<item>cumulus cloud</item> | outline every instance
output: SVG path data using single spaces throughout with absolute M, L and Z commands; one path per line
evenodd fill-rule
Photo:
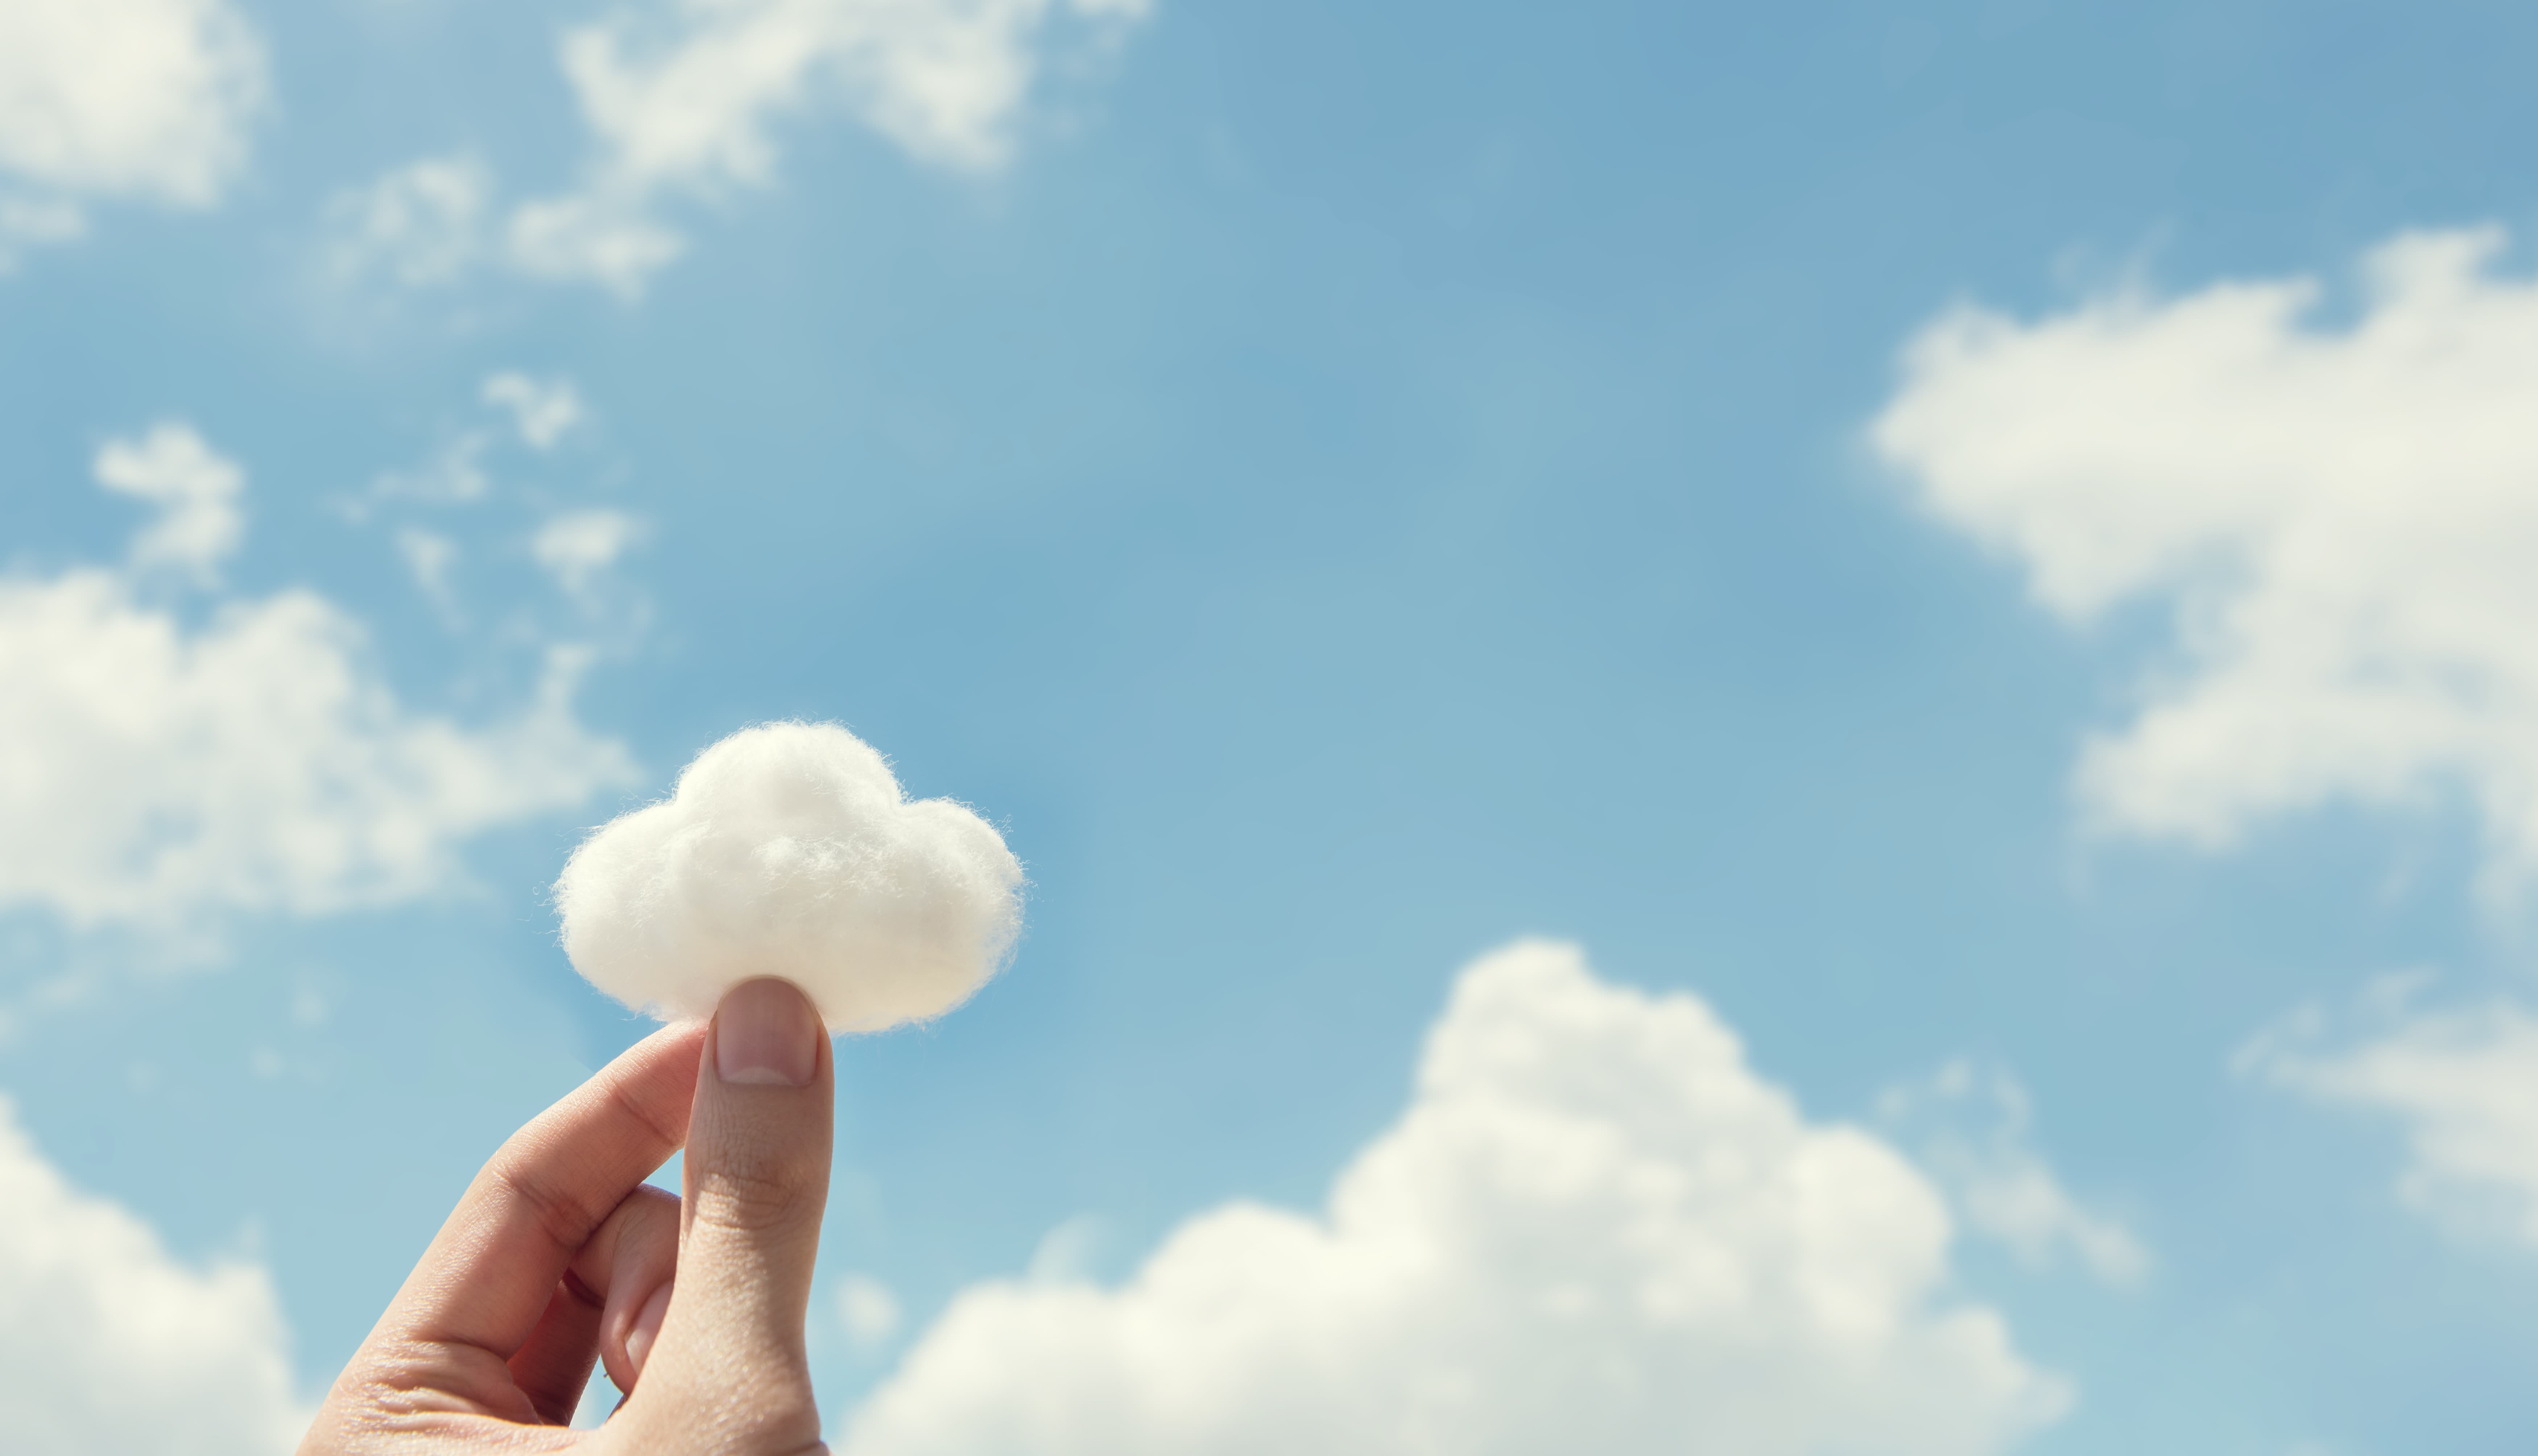
M 474 161 L 426 159 L 341 196 L 327 220 L 341 273 L 417 284 L 440 283 L 488 259 L 529 277 L 593 284 L 630 298 L 686 249 L 685 238 L 662 214 L 676 200 L 709 199 L 768 182 L 775 172 L 779 122 L 830 107 L 845 110 L 924 165 L 975 174 L 1005 164 L 1056 20 L 1069 20 L 1111 34 L 1145 15 L 1148 0 L 662 0 L 618 11 L 565 33 L 560 60 L 595 145 L 588 165 L 574 187 L 522 201 L 496 219 L 488 174 Z
M 2021 1358 L 1996 1313 L 1948 1299 L 1950 1221 L 1940 1194 L 1888 1145 L 1854 1128 L 1809 1122 L 1784 1092 L 1754 1076 L 1733 1033 L 1691 996 L 1652 997 L 1598 981 L 1571 947 L 1533 943 L 1499 952 L 1466 970 L 1428 1043 L 1411 1108 L 1344 1170 L 1319 1217 L 1237 1203 L 1184 1223 L 1123 1287 L 1000 1282 L 964 1291 L 851 1422 L 841 1456 L 1315 1452 L 1677 1453 L 1692 1450 L 1770 1456 L 1871 1450 L 1904 1456 L 1997 1451 L 2065 1409 L 2065 1387 Z
M 215 600 L 198 613 L 149 598 L 129 571 L 84 566 L 51 576 L 0 575 L 0 680 L 10 684 L 10 711 L 0 718 L 0 906 L 48 910 L 77 930 L 121 925 L 162 932 L 197 930 L 227 910 L 313 914 L 401 900 L 445 888 L 456 878 L 455 846 L 475 831 L 576 805 L 634 774 L 623 747 L 585 731 L 570 709 L 579 657 L 553 652 L 540 693 L 523 713 L 477 728 L 406 707 L 380 675 L 361 624 L 328 600 L 303 590 Z M 143 531 L 135 554 L 208 566 L 234 536 L 237 473 L 182 426 L 167 426 L 100 452 L 99 469 L 161 506 L 161 520 Z
M 245 164 L 250 123 L 266 93 L 261 49 L 246 24 L 221 0 L 13 0 L 0 8 L 0 261 L 19 243 L 63 239 L 83 231 L 82 203 L 94 199 L 134 199 L 187 208 L 212 205 Z M 4 195 L 13 180 L 21 196 Z
M 2264 818 L 2338 800 L 2384 807 L 2462 790 L 2479 809 L 2490 846 L 2488 888 L 2505 890 L 2538 872 L 2538 421 L 2525 406 L 2538 388 L 2538 283 L 2497 268 L 2503 233 L 2486 231 L 2403 234 L 2370 255 L 2359 316 L 2341 325 L 2316 316 L 2323 290 L 2310 278 L 2226 282 L 2172 298 L 2129 288 L 2031 321 L 1970 305 L 1938 318 L 1908 348 L 1902 387 L 1872 430 L 1877 450 L 1914 480 L 1928 508 L 2023 565 L 2037 599 L 2068 622 L 2087 623 L 2129 601 L 2165 608 L 2172 627 L 2173 661 L 2147 684 L 2132 721 L 2088 743 L 2076 776 L 2084 805 L 2110 827 L 2217 847 Z
M 786 977 L 808 992 L 835 1032 L 871 1031 L 939 1016 L 963 1002 L 999 969 L 1020 929 L 1022 870 L 993 827 L 966 807 L 946 799 L 908 801 L 882 756 L 836 725 L 791 722 L 747 729 L 708 748 L 683 771 L 670 799 L 622 817 L 594 832 L 572 855 L 556 887 L 565 946 L 574 966 L 595 985 L 629 1006 L 666 1019 L 709 1014 L 727 988 L 761 974 Z
M 1913 1151 L 1919 1163 L 1942 1183 L 1967 1223 L 1975 1230 L 2001 1241 L 2029 1266 L 2047 1267 L 2068 1255 L 2106 1284 L 2136 1283 L 2150 1268 L 2149 1252 L 2120 1219 L 2090 1207 L 2065 1187 L 2032 1142 L 2033 1106 L 2025 1088 L 2006 1072 L 1958 1059 L 1926 1078 L 1888 1089 L 1878 1099 L 1879 1120 Z
M 308 1417 L 292 1392 L 285 1326 L 269 1277 L 259 1265 L 235 1259 L 194 1269 L 172 1258 L 151 1228 L 120 1206 L 73 1188 L 18 1126 L 13 1103 L 0 1096 L 0 1423 L 14 1456 L 85 1456 L 110 1450 L 188 1456 L 272 1456 L 295 1445 Z
M 2237 1059 L 2239 1071 L 2307 1096 L 2388 1117 L 2404 1130 L 2408 1158 L 2398 1184 L 2403 1201 L 2443 1227 L 2470 1237 L 2498 1237 L 2538 1248 L 2538 1018 L 2508 1001 L 2441 1009 L 2415 1005 L 2416 979 L 2398 977 L 2380 985 L 2346 1016 L 2308 1007 L 2262 1032 Z

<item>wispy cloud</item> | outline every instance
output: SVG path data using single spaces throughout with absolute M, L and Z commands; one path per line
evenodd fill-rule
M 348 510 L 357 517 L 367 514 L 375 502 L 396 501 L 439 505 L 459 505 L 483 500 L 491 492 L 491 481 L 481 461 L 492 439 L 483 430 L 464 430 L 447 434 L 425 459 L 412 465 L 383 471 L 373 479 L 367 500 L 348 503 Z
M 2087 623 L 2131 600 L 2170 611 L 2175 659 L 2146 683 L 2137 716 L 2086 746 L 2078 793 L 2096 819 L 2120 829 L 2225 846 L 2264 818 L 2339 800 L 2381 806 L 2420 803 L 2454 785 L 2480 808 L 2490 845 L 2488 889 L 2505 893 L 2538 876 L 2538 283 L 2497 271 L 2504 234 L 2488 230 L 2400 235 L 2370 256 L 2363 309 L 2347 326 L 2316 321 L 2321 287 L 2305 278 L 2228 282 L 2168 298 L 2135 287 L 2029 322 L 1970 305 L 1939 318 L 1908 349 L 1902 387 L 1872 430 L 1878 451 L 1911 477 L 1929 509 L 2024 565 L 2037 599 L 2068 622 Z
M 2398 1186 L 2405 1202 L 2446 1229 L 2471 1237 L 2498 1237 L 2538 1249 L 2538 1016 L 2507 1000 L 2447 1006 L 2423 1005 L 2424 975 L 2383 979 L 2349 1009 L 2304 1008 L 2264 1030 L 2236 1059 L 2239 1072 L 2321 1101 L 2357 1108 L 2392 1120 L 2404 1133 L 2408 1157 Z
M 1064 20 L 1108 35 L 1145 16 L 1143 0 L 688 0 L 630 7 L 566 32 L 559 58 L 593 143 L 580 178 L 568 189 L 516 202 L 498 217 L 490 172 L 480 161 L 456 157 L 417 161 L 343 194 L 328 208 L 329 255 L 336 274 L 426 286 L 453 281 L 485 263 L 534 278 L 595 285 L 631 298 L 689 245 L 672 214 L 681 206 L 768 184 L 778 170 L 780 123 L 827 109 L 848 113 L 922 164 L 960 173 L 990 173 L 1008 161 L 1054 25 Z
M 564 375 L 501 367 L 483 376 L 466 408 L 441 424 L 418 460 L 377 473 L 363 490 L 338 496 L 331 503 L 348 525 L 383 527 L 409 577 L 453 632 L 480 629 L 506 641 L 575 642 L 576 651 L 605 657 L 634 649 L 651 616 L 648 597 L 624 563 L 651 534 L 646 517 L 624 505 L 595 503 L 622 466 L 604 448 L 596 413 L 576 382 Z M 537 587 L 540 577 L 568 610 L 559 615 Z
M 1969 1226 L 2007 1245 L 2024 1263 L 2042 1268 L 2070 1256 L 2103 1282 L 2124 1286 L 2138 1281 L 2150 1269 L 2150 1253 L 2123 1221 L 2083 1201 L 2067 1188 L 2033 1143 L 2033 1103 L 2024 1086 L 2004 1071 L 1958 1059 L 1926 1078 L 1890 1087 L 1877 1100 L 1878 1119 L 1945 1188 Z
M 447 619 L 456 619 L 460 615 L 451 575 L 460 556 L 459 546 L 446 534 L 411 524 L 398 529 L 394 537 L 397 551 L 416 585 Z
M 557 515 L 541 527 L 531 542 L 534 556 L 569 597 L 587 603 L 598 580 L 644 534 L 641 521 L 623 511 L 606 508 L 587 508 Z
M 477 159 L 462 156 L 420 160 L 390 171 L 363 186 L 341 192 L 328 202 L 325 214 L 325 269 L 338 287 L 360 288 L 376 282 L 416 290 L 465 281 L 486 259 L 486 232 L 495 200 L 495 184 L 489 168 Z
M 503 370 L 487 377 L 479 392 L 484 403 L 506 411 L 521 442 L 535 451 L 550 451 L 587 421 L 587 407 L 569 378 L 538 378 L 516 370 Z

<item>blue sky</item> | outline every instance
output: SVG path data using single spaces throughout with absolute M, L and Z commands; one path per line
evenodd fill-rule
M 840 1047 L 841 1148 L 824 1268 L 889 1289 L 904 1318 L 862 1348 L 825 1304 L 812 1333 L 834 1433 L 964 1289 L 1030 1269 L 1116 1284 L 1177 1226 L 1234 1198 L 1304 1211 L 1408 1103 L 1422 1045 L 1465 964 L 1521 935 L 1576 941 L 1605 981 L 1700 996 L 1814 1122 L 1869 1128 L 1957 1202 L 1941 1298 L 1997 1310 L 2024 1360 L 2077 1391 L 2069 1412 L 1998 1446 L 2050 1454 L 2518 1451 L 2536 1423 L 2538 1122 L 2514 1124 L 2529 900 L 2508 824 L 2531 716 L 2507 550 L 2538 506 L 2507 399 L 2529 357 L 2525 248 L 2505 236 L 2462 303 L 2423 302 L 2502 403 L 2453 419 L 2439 351 L 2357 356 L 2341 382 L 2162 323 L 2225 284 L 2315 278 L 2320 299 L 2267 347 L 2404 315 L 2363 261 L 2409 232 L 2528 226 L 2531 20 L 2506 6 L 1949 4 L 1782 12 L 1656 5 L 976 4 L 733 6 L 813 48 L 795 92 L 740 95 L 720 154 L 584 110 L 564 37 L 619 23 L 632 75 L 711 48 L 716 22 L 670 6 L 115 1 L 149 22 L 230 36 L 231 89 L 137 155 L 45 152 L 41 92 L 0 60 L 0 199 L 82 214 L 80 236 L 24 236 L 0 285 L 0 518 L 11 584 L 103 569 L 185 633 L 294 590 L 323 598 L 394 708 L 360 732 L 445 721 L 508 775 L 471 819 L 442 782 L 396 802 L 434 847 L 404 876 L 284 893 L 199 888 L 177 908 L 84 911 L 43 818 L 122 801 L 119 775 L 23 704 L 4 753 L 66 786 L 11 800 L 0 1083 L 41 1160 L 153 1228 L 179 1272 L 228 1258 L 268 1271 L 302 1400 L 345 1359 L 475 1165 L 507 1131 L 644 1030 L 565 964 L 542 894 L 572 842 L 728 730 L 778 716 L 840 720 L 892 756 L 909 789 L 980 806 L 1031 868 L 1031 928 L 1010 973 L 940 1026 Z M 151 510 L 95 483 L 99 452 L 172 421 L 244 472 L 236 549 L 119 566 Z M 2027 1168 L 2145 1253 L 2137 1274 L 2100 1278 L 2049 1219 L 2032 1260 L 1985 1232 L 1957 1165 Z M 2032 1120 L 1995 1138 L 1963 1094 L 1933 1135 L 1893 1109 L 1958 1060 L 2022 1089 Z M 950 93 L 901 79 L 892 24 L 988 27 Z M 2202 683 L 2218 705 L 2103 781 L 2089 756 Z M 2367 656 L 2417 729 L 2278 666 Z M 581 668 L 542 750 L 506 748 L 563 649 Z M 1911 343 L 1964 305 L 1998 315 L 1956 364 L 1907 364 Z M 486 381 L 506 374 L 579 411 L 543 445 Z M 203 782 L 267 735 L 167 729 Z M 520 209 L 565 198 L 592 231 L 534 246 Z M 2389 626 L 2452 588 L 2471 628 Z M 631 269 L 607 250 L 676 233 L 683 251 Z M 2348 575 L 2267 574 L 2316 543 Z M 211 813 L 180 783 L 134 823 Z M 254 791 L 220 832 L 267 843 Z M 2315 631 L 2264 636 L 2272 605 Z

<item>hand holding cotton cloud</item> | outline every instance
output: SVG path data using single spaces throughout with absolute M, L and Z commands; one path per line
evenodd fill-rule
M 994 828 L 971 810 L 948 799 L 907 800 L 883 756 L 836 725 L 785 722 L 744 730 L 706 749 L 682 773 L 671 798 L 621 817 L 593 832 L 571 856 L 555 888 L 566 953 L 585 979 L 630 1007 L 665 1020 L 709 1016 L 727 989 L 757 976 L 781 976 L 809 995 L 832 1032 L 875 1031 L 943 1015 L 969 997 L 1000 968 L 1020 929 L 1023 871 Z

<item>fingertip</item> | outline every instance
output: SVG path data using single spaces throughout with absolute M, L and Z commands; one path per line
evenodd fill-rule
M 712 1061 L 718 1080 L 729 1086 L 808 1087 L 818 1076 L 827 1030 L 814 1004 L 796 985 L 778 978 L 765 977 L 743 982 L 724 995 L 713 1021 Z

